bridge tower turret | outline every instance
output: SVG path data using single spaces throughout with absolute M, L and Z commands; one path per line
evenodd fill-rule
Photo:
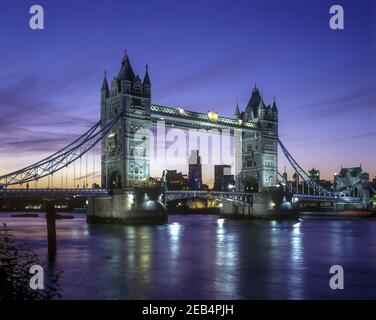
M 236 119 L 241 119 L 241 114 L 239 108 L 238 102 L 237 102 L 235 110 L 234 115 Z
M 101 160 L 102 172 L 102 187 L 114 189 L 119 188 L 131 188 L 145 186 L 149 181 L 150 168 L 149 157 L 149 149 L 150 139 L 149 135 L 150 123 L 151 85 L 148 72 L 147 70 L 143 82 L 134 72 L 127 54 L 124 55 L 118 75 L 113 80 L 111 84 L 111 88 L 107 90 L 106 85 L 102 86 L 101 95 L 101 116 L 102 126 L 106 125 L 109 121 L 121 113 L 121 120 L 114 126 L 109 134 L 102 141 L 102 156 Z
M 106 100 L 108 99 L 109 95 L 109 89 L 107 81 L 107 76 L 105 71 L 104 76 L 101 89 L 100 106 L 100 115 L 101 119 L 105 119 Z
M 144 94 L 149 97 L 151 96 L 151 83 L 148 71 L 148 64 L 146 64 L 145 69 L 145 73 L 143 81 L 143 86 Z
M 262 162 L 261 173 L 262 185 L 265 187 L 273 187 L 277 185 L 278 163 L 278 112 L 276 102 L 274 97 L 272 106 L 268 105 L 266 108 L 264 104 L 262 115 L 259 119 L 260 124 L 263 130 L 260 139 L 260 144 L 262 155 Z

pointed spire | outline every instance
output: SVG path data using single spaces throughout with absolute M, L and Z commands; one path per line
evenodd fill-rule
M 124 50 L 124 56 L 122 62 L 123 63 L 128 63 L 129 65 L 129 58 L 126 48 Z
M 104 71 L 104 78 L 102 84 L 101 91 L 105 92 L 107 94 L 109 91 L 109 89 L 107 81 L 107 73 L 108 72 Z
M 133 81 L 135 77 L 135 75 L 131 66 L 129 58 L 127 53 L 125 50 L 125 54 L 122 61 L 121 67 L 118 74 L 118 79 L 122 80 L 126 80 Z
M 151 84 L 149 75 L 148 70 L 148 64 L 146 64 L 145 69 L 146 69 L 144 78 L 143 83 L 143 85 L 148 85 L 150 86 Z
M 278 111 L 276 103 L 275 95 L 273 98 L 272 110 L 276 112 Z
M 284 181 L 282 182 L 287 183 L 288 177 L 286 169 L 286 166 L 284 166 L 284 171 L 282 175 Z
M 234 115 L 235 115 L 236 118 L 239 118 L 240 116 L 240 111 L 238 103 L 238 99 L 237 102 Z
M 255 88 L 253 90 L 249 101 L 246 108 L 246 113 L 247 111 L 249 112 L 252 110 L 256 109 L 259 105 L 261 103 L 262 99 L 261 95 L 255 84 Z

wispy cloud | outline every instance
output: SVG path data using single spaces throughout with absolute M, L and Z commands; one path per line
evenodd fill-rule
M 368 88 L 360 89 L 360 90 L 347 93 L 340 96 L 328 98 L 316 101 L 312 103 L 308 104 L 304 106 L 300 106 L 300 109 L 304 109 L 304 112 L 311 116 L 314 115 L 318 118 L 324 116 L 348 116 L 348 113 L 370 112 L 371 116 L 375 114 L 376 106 L 376 87 L 370 87 Z
M 60 104 L 56 103 L 52 97 L 48 94 L 48 87 L 36 77 L 32 75 L 28 75 L 13 84 L 6 87 L 0 87 L 0 135 L 2 142 L 0 145 L 0 151 L 12 154 L 53 150 L 57 150 L 65 145 L 78 136 L 95 122 L 91 117 L 76 115 L 72 109 Z
M 302 139 L 306 142 L 302 143 L 291 143 L 291 146 L 298 147 L 302 147 L 316 145 L 325 145 L 325 144 L 329 145 L 335 143 L 343 142 L 346 143 L 350 140 L 355 140 L 359 139 L 364 138 L 376 137 L 376 131 L 369 131 L 371 132 L 366 132 L 353 135 L 344 136 L 331 138 L 329 137 L 324 138 L 315 140 L 316 139 L 306 139 L 308 140 Z
M 191 72 L 186 75 L 168 82 L 166 82 L 158 88 L 158 92 L 156 94 L 156 98 L 159 98 L 172 92 L 175 94 L 181 92 L 187 93 L 185 92 L 198 88 L 204 89 L 210 83 L 217 83 L 228 81 L 233 77 L 235 73 L 249 65 L 249 56 L 242 54 L 227 58 L 215 63 L 210 64 L 203 68 Z

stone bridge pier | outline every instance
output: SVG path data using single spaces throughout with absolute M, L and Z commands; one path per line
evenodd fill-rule
M 297 212 L 291 202 L 292 195 L 286 194 L 281 190 L 273 188 L 273 189 L 251 194 L 246 202 L 240 202 L 224 201 L 222 210 L 221 208 L 220 216 L 224 218 L 245 219 L 257 218 L 266 219 L 271 218 L 276 219 L 280 218 L 283 219 L 297 216 Z
M 167 223 L 168 219 L 167 209 L 161 201 L 161 190 L 154 188 L 139 188 L 135 189 L 114 189 L 109 195 L 103 196 L 88 197 L 88 206 L 87 221 L 90 223 L 109 223 L 132 224 L 162 224 Z

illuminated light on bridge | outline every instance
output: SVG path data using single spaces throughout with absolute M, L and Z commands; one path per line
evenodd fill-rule
M 213 111 L 209 111 L 208 113 L 208 117 L 211 122 L 215 122 L 218 121 L 218 113 L 217 113 Z
M 179 108 L 177 109 L 180 115 L 186 115 L 186 113 L 184 109 L 183 108 Z

